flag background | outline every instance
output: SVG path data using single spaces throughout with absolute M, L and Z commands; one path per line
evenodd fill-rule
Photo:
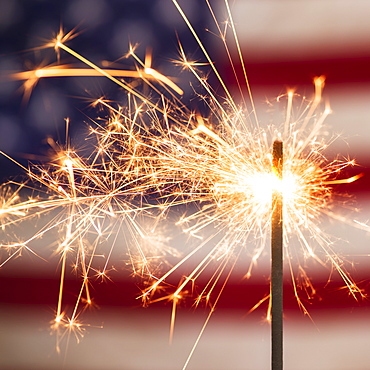
M 196 58 L 202 58 L 198 48 L 170 0 L 138 1 L 71 0 L 60 2 L 4 0 L 0 2 L 1 81 L 0 86 L 0 149 L 25 165 L 30 158 L 44 158 L 47 148 L 44 139 L 49 136 L 64 143 L 64 117 L 71 117 L 73 137 L 83 136 L 85 115 L 94 115 L 94 111 L 89 111 L 83 98 L 105 94 L 118 102 L 122 93 L 104 79 L 88 78 L 45 79 L 39 82 L 28 101 L 22 101 L 21 82 L 6 79 L 9 73 L 56 61 L 54 51 L 34 50 L 57 32 L 61 24 L 68 30 L 75 27 L 84 32 L 71 42 L 74 48 L 93 61 L 116 60 L 127 51 L 129 41 L 140 44 L 138 51 L 143 56 L 148 45 L 153 48 L 153 66 L 166 75 L 182 77 L 171 61 L 178 58 L 176 31 L 185 49 Z M 327 77 L 324 95 L 334 113 L 327 118 L 328 133 L 341 135 L 328 150 L 328 157 L 340 155 L 356 158 L 359 165 L 350 175 L 362 172 L 366 175 L 343 190 L 356 197 L 355 207 L 360 210 L 350 217 L 364 223 L 370 219 L 369 197 L 370 87 L 370 3 L 365 0 L 355 2 L 337 0 L 315 1 L 272 1 L 236 0 L 231 6 L 260 122 L 267 121 L 265 102 L 285 92 L 288 86 L 309 97 L 313 94 L 312 78 L 322 74 Z M 0 269 L 0 367 L 4 369 L 150 369 L 181 369 L 208 313 L 205 308 L 180 307 L 172 346 L 168 345 L 171 304 L 160 304 L 144 309 L 136 298 L 140 291 L 135 282 L 123 268 L 114 276 L 112 282 L 94 284 L 93 292 L 96 307 L 81 319 L 88 324 L 87 333 L 78 345 L 71 337 L 66 353 L 55 354 L 55 338 L 48 332 L 49 323 L 53 318 L 58 291 L 59 268 L 57 258 L 48 258 L 49 263 L 30 255 L 25 255 Z M 367 300 L 356 301 L 342 288 L 344 284 L 336 274 L 316 272 L 314 268 L 309 270 L 318 292 L 317 299 L 307 303 L 311 319 L 298 310 L 288 278 L 285 287 L 285 369 L 367 369 L 369 361 L 369 304 Z M 269 292 L 268 259 L 267 258 L 250 281 L 242 280 L 244 263 L 239 264 L 189 364 L 189 369 L 269 369 L 270 328 L 263 320 L 267 305 L 247 315 L 252 306 Z M 328 232 L 337 237 L 336 246 L 346 259 L 354 261 L 352 275 L 365 292 L 369 292 L 369 233 L 342 223 L 322 225 Z M 220 51 L 220 40 L 205 29 L 213 27 L 205 2 L 192 0 L 181 2 L 232 92 L 237 90 L 228 61 Z M 1 156 L 0 161 L 2 180 L 21 174 L 18 167 Z M 68 276 L 66 283 L 66 303 L 73 304 L 78 286 L 75 276 Z M 228 19 L 222 3 L 217 1 L 213 3 L 219 19 Z M 48 240 L 43 240 L 40 246 L 41 254 L 50 255 Z M 239 76 L 241 68 L 235 53 L 233 57 Z M 74 62 L 71 57 L 63 55 L 63 61 Z M 186 96 L 191 104 L 191 90 L 187 89 Z

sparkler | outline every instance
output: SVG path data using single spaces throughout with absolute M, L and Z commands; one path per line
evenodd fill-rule
M 120 233 L 127 239 L 129 260 L 134 274 L 145 278 L 148 282 L 141 295 L 144 305 L 162 300 L 172 301 L 171 337 L 173 333 L 177 305 L 188 297 L 190 289 L 202 275 L 210 275 L 207 284 L 195 298 L 196 306 L 204 302 L 210 306 L 210 313 L 188 358 L 186 366 L 213 312 L 238 257 L 246 251 L 251 254 L 251 263 L 245 274 L 248 279 L 264 251 L 272 229 L 272 312 L 268 312 L 278 344 L 272 362 L 282 363 L 282 244 L 290 245 L 293 238 L 299 241 L 304 259 L 310 258 L 324 266 L 328 259 L 341 276 L 352 295 L 362 294 L 331 247 L 330 241 L 317 225 L 320 215 L 333 216 L 332 187 L 338 183 L 355 181 L 358 177 L 340 179 L 341 170 L 356 162 L 338 159 L 328 162 L 323 153 L 328 144 L 320 139 L 320 131 L 331 108 L 321 109 L 322 90 L 324 86 L 324 77 L 315 78 L 315 94 L 312 100 L 295 95 L 292 90 L 277 98 L 278 102 L 285 102 L 285 120 L 265 130 L 259 125 L 252 98 L 251 103 L 254 119 L 250 120 L 244 106 L 238 106 L 213 63 L 211 58 L 177 2 L 173 1 L 199 44 L 208 63 L 225 91 L 225 100 L 220 100 L 197 68 L 201 63 L 188 60 L 180 44 L 180 65 L 194 75 L 204 92 L 198 94 L 211 112 L 206 116 L 188 109 L 174 93 L 181 95 L 182 91 L 172 80 L 151 68 L 150 61 L 141 61 L 131 47 L 129 53 L 137 64 L 136 72 L 100 68 L 65 44 L 73 35 L 61 33 L 47 46 L 68 52 L 90 68 L 50 67 L 12 75 L 17 79 L 26 79 L 25 88 L 29 92 L 41 77 L 103 75 L 128 93 L 126 107 L 115 106 L 104 98 L 98 98 L 91 104 L 105 109 L 108 118 L 94 120 L 88 129 L 95 147 L 86 157 L 68 143 L 64 147 L 49 141 L 55 153 L 50 165 L 32 165 L 26 170 L 32 183 L 37 184 L 45 194 L 20 202 L 17 196 L 21 189 L 33 186 L 26 183 L 5 185 L 2 200 L 3 229 L 19 226 L 25 220 L 61 210 L 51 221 L 25 240 L 5 243 L 2 247 L 10 253 L 2 264 L 26 250 L 36 253 L 31 244 L 47 233 L 58 229 L 59 239 L 56 251 L 61 260 L 60 288 L 53 329 L 70 331 L 78 336 L 84 333 L 79 318 L 84 306 L 93 304 L 89 286 L 93 278 L 109 278 L 109 263 Z M 143 246 L 172 209 L 190 205 L 177 223 L 186 232 L 202 241 L 191 252 L 163 273 L 157 268 L 156 260 L 178 253 L 160 239 L 147 248 Z M 73 312 L 68 316 L 63 307 L 63 290 L 68 261 L 71 256 L 75 259 L 74 268 L 83 279 Z M 301 287 L 309 294 L 310 283 L 295 250 L 285 248 L 285 259 L 288 264 L 298 305 L 308 314 L 299 294 Z M 137 78 L 149 85 L 158 98 L 149 97 L 125 81 L 125 77 Z M 193 258 L 197 260 L 172 292 L 162 293 L 171 289 L 170 278 L 179 268 L 188 268 Z M 102 254 L 99 247 L 102 239 L 113 239 L 102 267 L 96 262 Z M 244 64 L 229 7 L 226 1 L 231 28 L 243 68 Z M 226 36 L 207 1 L 228 54 Z M 207 237 L 203 235 L 211 225 L 217 226 L 217 232 Z M 145 218 L 149 221 L 150 227 L 144 227 L 140 221 Z M 282 150 L 280 142 L 284 142 L 284 169 Z M 273 212 L 270 206 L 273 193 Z M 279 246 L 278 256 L 273 255 Z M 273 142 L 273 156 L 270 149 Z
M 273 192 L 272 207 L 271 232 L 271 313 L 272 317 L 271 324 L 272 364 L 271 368 L 275 370 L 283 369 L 283 200 L 282 193 L 277 190 Z M 283 172 L 283 143 L 276 140 L 273 144 L 273 168 L 276 173 L 277 178 L 281 181 Z

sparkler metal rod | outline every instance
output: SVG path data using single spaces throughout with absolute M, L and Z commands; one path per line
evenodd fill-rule
M 283 370 L 283 197 L 281 189 L 275 189 L 272 196 L 272 212 L 271 235 L 271 321 L 271 370 Z M 282 181 L 283 163 L 283 144 L 280 140 L 273 143 L 273 170 L 278 179 Z

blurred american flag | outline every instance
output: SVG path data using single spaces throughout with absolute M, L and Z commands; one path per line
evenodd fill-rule
M 31 156 L 43 156 L 45 151 L 44 137 L 49 136 L 63 140 L 64 118 L 68 116 L 74 124 L 74 135 L 79 135 L 84 117 L 80 112 L 86 104 L 74 97 L 103 92 L 118 100 L 120 95 L 106 81 L 89 79 L 57 79 L 41 81 L 25 105 L 19 92 L 20 83 L 5 79 L 9 71 L 20 71 L 44 61 L 44 53 L 32 50 L 58 31 L 61 22 L 67 30 L 76 26 L 85 31 L 73 41 L 74 48 L 93 61 L 116 60 L 127 51 L 129 41 L 141 43 L 140 49 L 143 54 L 147 46 L 153 47 L 155 68 L 168 75 L 177 75 L 171 60 L 177 58 L 176 29 L 185 49 L 196 55 L 199 51 L 170 0 L 95 0 L 41 1 L 1 0 L 0 5 L 1 80 L 0 85 L 0 148 L 23 163 Z M 365 0 L 355 2 L 338 0 L 313 1 L 265 0 L 237 0 L 230 2 L 259 116 L 264 119 L 264 101 L 285 92 L 286 87 L 294 87 L 300 92 L 310 94 L 312 77 L 323 74 L 327 77 L 324 95 L 330 102 L 333 113 L 327 120 L 328 128 L 333 134 L 340 133 L 341 137 L 331 146 L 329 156 L 340 155 L 356 158 L 359 165 L 352 174 L 362 172 L 366 175 L 343 190 L 357 197 L 359 212 L 354 218 L 365 221 L 369 219 L 370 171 L 369 143 L 370 131 L 370 2 Z M 52 318 L 58 290 L 57 260 L 47 263 L 26 255 L 0 270 L 0 368 L 5 369 L 85 369 L 172 369 L 181 368 L 205 318 L 204 310 L 180 309 L 173 346 L 168 346 L 170 305 L 143 309 L 135 298 L 140 291 L 125 272 L 113 276 L 113 282 L 96 285 L 94 295 L 98 310 L 87 313 L 85 321 L 98 326 L 104 322 L 104 329 L 89 328 L 89 334 L 77 345 L 71 341 L 66 355 L 56 356 L 47 327 Z M 328 285 L 326 277 L 311 272 L 320 299 L 308 303 L 314 324 L 299 312 L 287 278 L 285 304 L 286 312 L 285 357 L 286 369 L 369 369 L 369 302 L 355 302 L 342 288 L 343 282 L 334 276 Z M 242 280 L 243 271 L 238 270 L 227 288 L 188 369 L 269 369 L 269 328 L 261 319 L 266 307 L 246 317 L 248 310 L 269 292 L 268 271 L 261 268 L 259 275 L 250 281 Z M 331 232 L 343 239 L 343 251 L 356 261 L 352 277 L 368 292 L 369 234 L 342 225 L 327 225 Z M 212 23 L 205 1 L 188 0 L 180 2 L 232 90 L 237 88 L 228 63 L 224 56 L 218 56 L 219 40 L 206 31 Z M 2 180 L 19 173 L 19 169 L 0 157 Z M 73 305 L 77 282 L 71 276 L 65 283 Z M 222 2 L 213 0 L 212 4 L 220 20 L 227 18 Z M 52 62 L 56 59 L 51 50 L 47 62 Z M 242 69 L 235 56 L 238 73 Z

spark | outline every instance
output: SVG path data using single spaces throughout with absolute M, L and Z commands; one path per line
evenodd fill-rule
M 70 77 L 74 76 L 83 77 L 99 77 L 109 75 L 115 78 L 136 78 L 151 79 L 155 81 L 161 81 L 175 91 L 178 95 L 183 95 L 183 91 L 169 78 L 152 68 L 148 67 L 142 70 L 103 69 L 99 70 L 80 68 L 73 68 L 68 65 L 60 65 L 54 66 L 46 67 L 24 72 L 14 73 L 10 77 L 16 80 L 25 80 L 24 89 L 28 96 L 31 90 L 32 91 L 40 78 L 57 77 Z

